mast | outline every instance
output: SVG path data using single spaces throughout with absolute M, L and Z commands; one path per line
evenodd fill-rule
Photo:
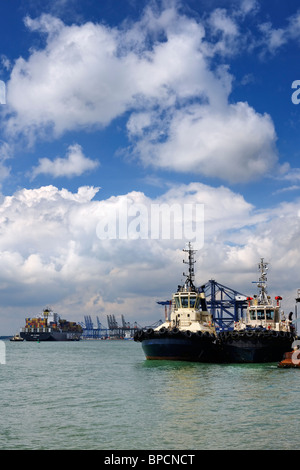
M 183 260 L 183 264 L 188 264 L 189 268 L 188 274 L 183 273 L 183 274 L 186 278 L 184 285 L 185 289 L 189 289 L 191 291 L 195 291 L 194 279 L 195 275 L 194 270 L 194 265 L 196 261 L 194 259 L 194 254 L 195 254 L 197 250 L 193 250 L 192 247 L 191 243 L 189 241 L 187 249 L 183 249 L 183 253 L 184 252 L 188 253 L 188 261 Z
M 264 262 L 264 258 L 261 258 L 261 260 L 259 264 L 258 263 L 258 268 L 260 272 L 260 276 L 259 281 L 257 284 L 257 286 L 260 290 L 259 296 L 259 300 L 261 304 L 266 304 L 268 303 L 267 292 L 266 285 L 267 287 L 267 275 L 268 265 L 269 263 Z

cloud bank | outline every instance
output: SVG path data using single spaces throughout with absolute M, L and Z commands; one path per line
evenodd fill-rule
M 230 19 L 225 9 L 217 9 L 205 20 L 198 21 L 182 13 L 173 5 L 161 10 L 148 7 L 136 23 L 125 22 L 122 26 L 113 28 L 99 23 L 88 22 L 83 24 L 66 25 L 56 17 L 46 14 L 34 19 L 27 17 L 24 22 L 29 31 L 44 36 L 45 47 L 31 50 L 27 59 L 20 57 L 13 66 L 7 88 L 8 101 L 6 130 L 8 136 L 24 135 L 31 144 L 37 139 L 56 138 L 69 131 L 105 128 L 120 116 L 128 116 L 126 129 L 129 141 L 127 152 L 147 166 L 184 173 L 195 172 L 201 175 L 220 178 L 228 182 L 251 181 L 270 171 L 277 162 L 276 133 L 271 117 L 267 114 L 260 114 L 246 102 L 233 103 L 230 99 L 233 79 L 226 60 L 237 48 L 242 36 L 238 21 L 253 10 L 253 2 L 243 2 L 239 11 Z M 53 175 L 61 161 L 53 163 L 43 160 L 35 173 L 48 168 Z
M 246 294 L 252 294 L 253 287 L 251 282 L 256 279 L 256 265 L 262 256 L 271 263 L 271 290 L 283 295 L 292 308 L 297 285 L 291 285 L 291 279 L 297 279 L 300 256 L 298 248 L 300 221 L 297 203 L 284 204 L 263 213 L 258 211 L 241 196 L 224 187 L 213 188 L 198 182 L 170 189 L 159 198 L 151 199 L 140 192 L 133 192 L 103 200 L 95 200 L 98 188 L 81 186 L 76 193 L 50 186 L 29 190 L 24 189 L 4 198 L 0 205 L 0 287 L 2 308 L 14 310 L 14 314 L 10 321 L 15 320 L 17 329 L 25 316 L 31 316 L 49 302 L 63 314 L 71 315 L 81 322 L 86 311 L 93 316 L 99 315 L 105 323 L 106 314 L 114 314 L 119 318 L 122 312 L 128 320 L 150 323 L 159 319 L 163 314 L 157 307 L 154 301 L 168 298 L 182 278 L 182 240 L 121 240 L 115 239 L 100 240 L 97 235 L 97 224 L 127 198 L 130 204 L 143 205 L 149 208 L 152 204 L 203 203 L 205 208 L 204 230 L 205 234 L 205 245 L 197 254 L 196 279 L 199 286 L 212 278 L 226 285 L 232 286 Z M 24 308 L 30 308 L 31 312 L 24 312 Z

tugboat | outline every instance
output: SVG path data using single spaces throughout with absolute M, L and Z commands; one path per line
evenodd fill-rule
M 188 243 L 188 249 L 183 250 L 188 256 L 188 261 L 182 261 L 189 266 L 189 270 L 188 274 L 182 273 L 186 278 L 185 282 L 183 286 L 178 286 L 177 292 L 172 295 L 170 318 L 166 318 L 166 321 L 155 329 L 139 330 L 135 333 L 134 338 L 135 342 L 141 342 L 147 360 L 168 360 L 202 362 L 218 362 L 219 360 L 216 331 L 213 322 L 212 316 L 207 310 L 205 294 L 202 288 L 196 289 L 194 283 L 194 254 L 196 251 L 192 249 L 191 243 Z
M 224 362 L 237 363 L 255 363 L 276 362 L 280 361 L 286 351 L 291 350 L 292 344 L 296 337 L 295 330 L 292 324 L 292 312 L 287 319 L 280 316 L 280 296 L 275 297 L 275 303 L 267 294 L 267 273 L 268 265 L 262 257 L 258 266 L 260 273 L 260 277 L 257 286 L 259 289 L 259 296 L 247 297 L 248 305 L 246 315 L 247 316 L 235 324 L 233 331 L 219 332 L 218 337 L 223 356 Z
M 19 335 L 18 333 L 16 334 L 11 338 L 10 339 L 11 342 L 21 342 L 25 340 L 19 336 L 21 335 Z
M 74 322 L 70 322 L 60 318 L 58 314 L 54 312 L 48 307 L 43 310 L 43 316 L 39 316 L 35 318 L 25 318 L 25 328 L 21 328 L 20 335 L 21 339 L 25 339 L 27 341 L 79 341 L 82 333 L 82 327 L 78 324 Z
M 279 362 L 278 367 L 281 368 L 300 368 L 300 352 L 299 350 L 296 346 L 293 351 L 286 352 L 284 355 L 283 359 Z

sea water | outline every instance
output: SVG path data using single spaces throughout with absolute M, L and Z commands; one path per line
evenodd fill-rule
M 299 427 L 300 405 L 300 369 L 279 369 L 276 364 L 210 364 L 164 361 L 146 361 L 140 344 L 132 341 L 113 341 L 45 342 L 6 342 L 6 364 L 0 364 L 0 400 L 1 406 L 0 449 L 47 449 L 152 450 L 271 449 L 298 449 L 300 445 Z

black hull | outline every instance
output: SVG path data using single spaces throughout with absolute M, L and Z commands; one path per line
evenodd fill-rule
M 80 339 L 80 335 L 79 333 L 77 334 L 73 332 L 21 332 L 20 337 L 27 341 L 79 341 Z
M 216 338 L 214 335 L 200 336 L 194 333 L 188 336 L 181 332 L 174 335 L 170 332 L 161 335 L 156 332 L 149 335 L 145 333 L 141 332 L 139 337 L 136 335 L 133 340 L 141 342 L 146 359 L 151 360 L 163 360 L 184 361 L 210 363 L 220 362 L 219 351 L 216 342 Z
M 260 363 L 277 362 L 281 361 L 286 351 L 291 351 L 293 343 L 296 337 L 292 334 L 288 332 L 262 331 L 252 331 L 242 332 L 232 331 L 219 333 L 217 338 L 213 335 L 203 335 L 179 332 L 175 335 L 170 331 L 166 331 L 162 333 L 150 331 L 150 333 L 139 330 L 134 337 L 134 341 L 141 342 L 144 353 L 147 359 L 154 360 L 169 360 L 214 363 Z
M 271 331 L 266 331 L 264 332 L 239 332 L 226 332 L 219 334 L 219 342 L 223 361 L 229 363 L 259 363 L 276 362 L 281 361 L 285 352 L 291 350 L 292 344 L 295 338 L 291 333 L 287 333 Z

